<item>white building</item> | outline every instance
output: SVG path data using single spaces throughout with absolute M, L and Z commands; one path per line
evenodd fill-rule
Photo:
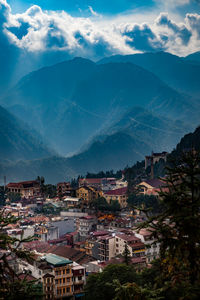
M 155 243 L 154 245 L 154 239 L 151 238 L 151 232 L 146 229 L 141 229 L 138 234 L 136 231 L 135 234 L 138 238 L 140 238 L 143 243 L 147 246 L 145 251 L 146 259 L 147 263 L 150 263 L 155 259 L 159 258 L 159 254 L 160 250 L 159 243 Z

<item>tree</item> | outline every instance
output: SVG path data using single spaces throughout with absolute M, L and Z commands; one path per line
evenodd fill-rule
M 124 250 L 122 254 L 122 255 L 124 259 L 124 263 L 127 265 L 129 265 L 131 261 L 130 252 L 128 248 L 127 244 L 125 244 Z
M 5 203 L 7 196 L 7 190 L 3 187 L 5 186 L 0 186 L 0 207 L 5 205 Z
M 104 211 L 109 210 L 109 205 L 105 198 L 103 197 L 99 197 L 101 198 L 96 199 L 91 203 L 95 210 L 98 211 Z
M 132 283 L 128 282 L 124 284 L 119 284 L 121 283 L 117 280 L 113 280 L 113 284 L 116 288 L 115 289 L 116 294 L 115 295 L 114 300 L 154 300 L 152 299 L 157 300 L 162 299 L 164 298 L 160 297 L 158 293 L 152 290 L 151 290 L 144 288 L 141 287 L 135 283 L 131 282 Z
M 120 211 L 121 208 L 119 202 L 116 200 L 111 200 L 109 209 L 110 211 L 115 212 Z
M 200 234 L 200 158 L 199 152 L 191 151 L 183 154 L 178 165 L 176 164 L 172 167 L 167 167 L 167 175 L 165 179 L 165 188 L 162 189 L 159 195 L 164 205 L 164 211 L 157 216 L 151 217 L 143 224 L 139 228 L 148 227 L 152 232 L 152 236 L 160 245 L 160 277 L 163 279 L 169 299 L 198 299 L 200 296 L 200 246 L 199 242 Z
M 131 194 L 130 194 L 127 200 L 129 207 L 134 208 L 139 208 L 144 207 L 149 210 L 150 213 L 153 214 L 157 214 L 162 211 L 163 207 L 162 203 L 159 199 L 159 197 L 152 195 L 147 195 L 141 194 L 136 192 Z
M 15 203 L 20 201 L 21 199 L 21 194 L 20 193 L 10 192 L 7 194 L 7 196 L 10 201 L 10 202 L 14 202 Z
M 116 265 L 112 264 L 114 265 L 109 265 L 104 269 L 102 273 L 94 274 L 93 274 L 89 276 L 85 287 L 86 299 L 87 300 L 100 300 L 104 299 L 105 300 L 109 300 L 114 299 L 114 298 L 116 294 L 116 285 L 112 284 L 114 280 L 118 280 L 120 284 L 124 284 L 128 282 L 134 282 L 138 283 L 139 281 L 139 276 L 136 272 L 132 265 L 128 266 L 124 264 L 118 264 Z
M 9 214 L 6 214 L 4 210 L 1 210 L 0 213 L 0 299 L 29 299 L 31 295 L 33 299 L 42 296 L 41 286 L 37 284 L 37 281 L 30 282 L 26 280 L 28 274 L 25 274 L 24 278 L 20 280 L 20 277 L 15 268 L 15 264 L 17 259 L 22 259 L 32 263 L 33 257 L 29 251 L 22 249 L 22 245 L 24 242 L 28 242 L 32 240 L 32 237 L 24 239 L 22 234 L 20 239 L 7 235 L 5 228 L 8 224 L 15 224 L 20 219 L 14 217 Z M 10 264 L 12 260 L 13 264 Z

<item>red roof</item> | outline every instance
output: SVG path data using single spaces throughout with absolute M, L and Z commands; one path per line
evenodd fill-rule
M 30 181 L 24 181 L 16 183 L 12 183 L 12 182 L 7 185 L 6 187 L 8 188 L 13 187 L 17 188 L 21 188 L 25 186 L 29 186 L 28 187 L 31 185 L 37 184 L 39 185 L 38 181 L 34 180 Z
M 165 182 L 164 182 L 159 179 L 155 178 L 156 179 L 150 179 L 145 181 L 147 184 L 155 188 L 157 188 L 161 187 L 165 185 Z
M 124 188 L 120 188 L 113 190 L 111 190 L 107 192 L 104 193 L 107 195 L 125 195 L 127 191 L 127 187 L 122 187 Z
M 84 179 L 79 179 L 80 184 L 81 183 L 85 183 L 83 182 L 90 184 L 101 184 L 102 178 L 82 178 Z
M 120 238 L 128 242 L 135 241 L 141 241 L 139 238 L 132 234 L 133 235 L 121 234 L 117 234 L 116 237 Z
M 96 231 L 91 233 L 93 234 L 92 235 L 97 237 L 98 236 L 103 236 L 108 234 L 108 231 Z

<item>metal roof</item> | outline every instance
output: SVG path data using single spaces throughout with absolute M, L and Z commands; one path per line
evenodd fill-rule
M 46 261 L 50 264 L 56 266 L 62 266 L 64 265 L 73 263 L 72 261 L 59 256 L 54 254 L 47 254 L 45 258 Z

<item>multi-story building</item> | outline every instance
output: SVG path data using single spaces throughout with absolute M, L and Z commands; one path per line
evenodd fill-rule
M 38 257 L 36 261 L 33 262 L 33 264 L 20 260 L 19 265 L 19 269 L 25 272 L 29 271 L 35 278 L 42 282 L 45 299 L 61 299 L 71 297 L 79 297 L 83 295 L 83 287 L 85 283 L 85 268 L 76 263 L 69 259 L 50 253 L 44 256 Z
M 15 183 L 9 183 L 6 187 L 8 190 L 8 192 L 15 193 L 17 193 L 21 195 L 21 197 L 26 198 L 27 198 L 40 195 L 40 185 L 38 181 L 36 180 L 32 180 L 34 181 L 26 181 Z
M 52 274 L 54 277 L 52 283 L 52 287 L 54 287 L 54 297 L 57 299 L 61 299 L 68 296 L 72 296 L 73 294 L 73 275 L 72 271 L 73 263 L 72 261 L 65 258 L 63 258 L 54 254 L 49 254 L 47 255 L 46 255 L 45 259 L 48 265 L 52 266 Z M 48 282 L 47 277 L 43 277 L 43 281 L 44 291 L 47 286 Z
M 98 240 L 99 259 L 102 261 L 107 261 L 114 257 L 115 255 L 115 237 L 111 235 L 106 235 L 108 236 L 103 236 L 100 238 Z
M 95 216 L 84 216 L 86 217 L 79 218 L 77 224 L 77 230 L 79 233 L 81 241 L 82 240 L 84 240 L 89 236 L 90 232 L 95 230 L 96 229 L 97 219 Z
M 133 233 L 131 234 L 118 233 L 115 237 L 115 244 L 116 250 L 115 254 L 118 255 L 123 253 L 125 249 L 125 243 L 127 246 L 131 257 L 144 257 L 145 255 L 145 247 L 144 243 L 142 243 L 140 238 L 136 237 Z
M 110 204 L 112 200 L 118 201 L 120 205 L 121 208 L 123 208 L 127 206 L 127 187 L 122 187 L 124 188 L 121 188 L 104 192 L 103 197 L 105 197 L 105 198 L 109 204 Z
M 72 187 L 71 186 L 70 182 L 61 182 L 57 184 L 57 196 L 60 197 L 67 196 L 71 197 L 75 197 L 76 196 L 76 192 L 74 188 Z
M 50 240 L 55 240 L 59 238 L 59 228 L 51 225 L 52 226 L 49 226 L 41 227 L 40 233 L 41 241 L 46 242 Z
M 151 232 L 146 229 L 142 229 L 138 232 L 140 233 L 136 232 L 135 233 L 136 237 L 140 238 L 143 243 L 144 243 L 146 247 L 147 245 L 145 253 L 146 257 L 146 261 L 147 263 L 151 263 L 153 260 L 158 258 L 159 256 L 160 246 L 159 248 L 159 243 L 155 243 L 155 241 L 151 236 Z
M 73 293 L 75 297 L 79 297 L 84 295 L 83 293 L 84 285 L 86 281 L 85 274 L 85 268 L 75 263 L 73 263 L 72 271 L 73 277 Z
M 81 199 L 83 203 L 87 204 L 87 205 L 96 199 L 97 199 L 103 195 L 102 191 L 94 187 L 86 186 L 81 186 L 76 190 L 76 194 L 77 198 Z
M 165 185 L 164 181 L 163 181 L 159 179 L 155 178 L 155 179 L 144 180 L 138 184 L 138 188 L 141 194 L 148 195 L 152 195 L 157 196 L 162 188 L 163 189 Z
M 67 206 L 68 208 L 72 208 L 77 207 L 80 203 L 80 199 L 76 197 L 71 197 L 67 196 L 69 197 L 65 197 L 63 200 Z

